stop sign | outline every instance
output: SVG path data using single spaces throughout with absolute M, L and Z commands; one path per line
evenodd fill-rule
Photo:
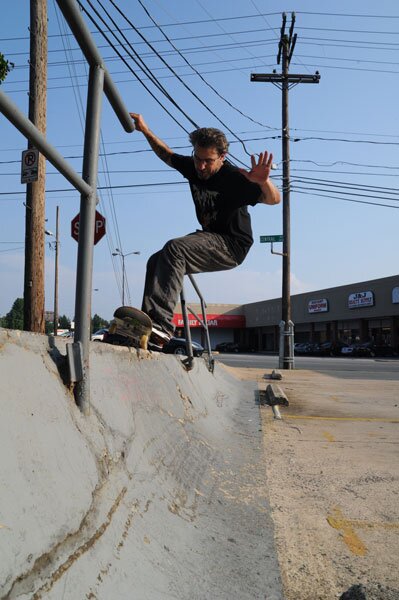
M 96 210 L 95 216 L 94 239 L 94 244 L 98 243 L 106 233 L 106 218 L 97 211 Z M 79 239 L 79 234 L 80 212 L 71 220 L 71 235 L 77 242 Z

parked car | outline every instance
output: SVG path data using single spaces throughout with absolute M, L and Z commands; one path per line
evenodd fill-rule
M 332 342 L 328 341 L 319 345 L 318 354 L 321 356 L 340 356 L 342 348 L 349 346 L 343 342 L 338 341 Z
M 165 353 L 169 354 L 186 355 L 187 353 L 186 339 L 179 337 L 172 337 L 171 340 L 164 345 L 162 351 Z M 203 354 L 204 350 L 202 345 L 194 341 L 192 341 L 193 356 L 199 357 Z
M 224 342 L 217 344 L 215 347 L 215 351 L 222 352 L 231 352 L 235 353 L 242 352 L 255 352 L 255 349 L 251 347 L 245 346 L 239 343 L 235 342 Z
M 91 339 L 93 341 L 103 341 L 104 339 L 104 334 L 108 333 L 108 328 L 102 328 L 93 333 Z
M 356 354 L 356 350 L 357 344 L 349 344 L 351 345 L 343 346 L 341 349 L 341 354 L 345 356 L 355 356 Z
M 360 344 L 356 344 L 353 351 L 354 355 L 360 357 L 377 357 L 375 356 L 385 357 L 394 356 L 395 354 L 393 347 L 388 345 L 378 345 L 372 342 L 367 342 Z
M 295 345 L 297 344 L 294 345 L 294 354 L 303 354 L 310 355 L 317 354 L 318 348 L 318 344 L 307 342 Z
M 75 337 L 74 336 L 74 331 L 66 331 L 58 335 L 58 337 L 69 338 Z
M 219 352 L 231 352 L 238 353 L 239 351 L 239 344 L 234 342 L 224 342 L 220 343 L 215 346 L 215 350 Z

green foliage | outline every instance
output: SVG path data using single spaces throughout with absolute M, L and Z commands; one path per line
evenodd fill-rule
M 0 86 L 2 81 L 4 81 L 8 74 L 14 67 L 14 63 L 7 61 L 4 56 L 0 51 Z
M 59 317 L 59 326 L 58 324 L 59 329 L 67 329 L 69 330 L 71 326 L 71 322 L 66 315 L 63 315 Z
M 23 310 L 24 303 L 22 298 L 17 298 L 14 302 L 12 307 L 5 317 L 3 317 L 4 327 L 10 329 L 23 330 L 24 317 Z
M 91 323 L 92 328 L 92 332 L 95 332 L 100 329 L 109 327 L 109 322 L 105 320 L 101 317 L 99 315 L 95 314 L 92 318 Z

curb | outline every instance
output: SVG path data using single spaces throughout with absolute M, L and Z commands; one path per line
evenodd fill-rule
M 289 406 L 289 402 L 285 394 L 277 384 L 269 384 L 266 389 L 266 395 L 268 403 L 271 406 L 281 405 L 284 406 Z

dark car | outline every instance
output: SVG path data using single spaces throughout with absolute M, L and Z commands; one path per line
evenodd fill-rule
M 391 357 L 395 355 L 393 347 L 388 345 L 378 345 L 372 342 L 368 342 L 364 343 L 355 345 L 354 351 L 353 355 L 360 357 Z
M 234 353 L 245 352 L 255 352 L 255 349 L 253 347 L 245 346 L 239 343 L 235 342 L 224 342 L 217 344 L 215 347 L 215 351 L 222 352 L 230 352 Z
M 302 355 L 306 354 L 307 355 L 312 355 L 317 353 L 318 349 L 318 344 L 307 342 L 305 343 L 295 344 L 294 349 L 294 354 Z
M 168 354 L 187 355 L 186 339 L 179 337 L 172 337 L 171 340 L 164 345 L 162 351 Z M 192 341 L 193 356 L 198 357 L 202 356 L 204 350 L 203 346 L 196 342 Z
M 322 356 L 341 356 L 341 351 L 343 347 L 349 346 L 343 342 L 338 341 L 334 342 L 327 341 L 319 345 L 318 354 Z
M 219 352 L 232 352 L 237 353 L 240 351 L 239 344 L 234 342 L 224 342 L 220 343 L 215 346 L 215 350 Z

